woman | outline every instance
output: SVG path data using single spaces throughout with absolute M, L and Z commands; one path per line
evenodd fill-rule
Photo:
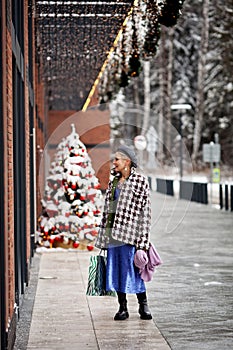
M 151 208 L 148 181 L 146 177 L 136 172 L 137 162 L 136 155 L 130 146 L 123 145 L 118 148 L 113 162 L 115 177 L 109 184 L 106 194 L 103 215 L 97 240 L 96 246 L 101 249 L 107 249 L 107 290 L 116 291 L 118 296 L 119 310 L 115 315 L 114 320 L 126 320 L 129 316 L 126 295 L 128 293 L 137 295 L 139 306 L 139 312 L 141 319 L 153 319 L 148 307 L 145 284 L 140 275 L 139 270 L 134 264 L 134 256 L 136 249 L 149 249 L 149 239 L 151 220 Z

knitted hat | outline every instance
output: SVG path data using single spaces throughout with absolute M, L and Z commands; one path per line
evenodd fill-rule
M 137 158 L 135 153 L 132 147 L 125 145 L 120 145 L 117 150 L 117 152 L 123 153 L 124 154 L 131 160 L 132 164 L 132 166 L 136 168 L 137 166 Z

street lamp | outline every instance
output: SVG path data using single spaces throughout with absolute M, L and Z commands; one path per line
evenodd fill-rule
M 190 104 L 172 104 L 171 107 L 172 110 L 178 110 L 180 111 L 179 116 L 179 125 L 180 143 L 180 180 L 182 180 L 183 176 L 183 146 L 182 141 L 183 143 L 182 137 L 183 139 L 182 128 L 182 112 L 188 110 L 189 110 L 192 108 Z

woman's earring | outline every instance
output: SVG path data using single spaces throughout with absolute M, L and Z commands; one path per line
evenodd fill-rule
M 124 170 L 127 171 L 127 167 L 125 167 Z

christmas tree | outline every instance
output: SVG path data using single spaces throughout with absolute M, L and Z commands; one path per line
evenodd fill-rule
M 72 130 L 71 134 L 58 145 L 54 160 L 51 164 L 49 175 L 46 180 L 44 197 L 41 202 L 43 209 L 38 221 L 37 242 L 39 246 L 50 248 L 55 248 L 59 247 L 63 248 L 84 249 L 93 250 L 99 226 L 103 200 L 98 179 L 95 175 L 90 158 L 87 152 L 85 145 L 81 142 L 73 124 L 71 126 Z

